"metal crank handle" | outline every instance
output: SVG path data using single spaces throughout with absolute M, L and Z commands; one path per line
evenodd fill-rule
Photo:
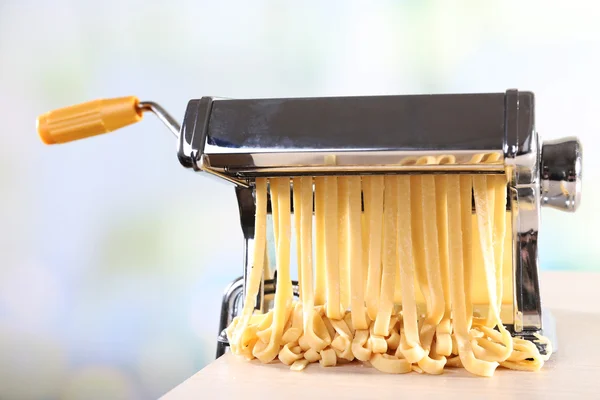
M 137 122 L 141 120 L 144 112 L 153 112 L 177 138 L 180 131 L 180 124 L 158 104 L 151 102 L 140 102 L 138 98 L 133 96 L 119 98 L 101 99 L 53 110 L 41 115 L 37 119 L 37 131 L 42 141 L 47 145 L 65 143 L 114 131 Z

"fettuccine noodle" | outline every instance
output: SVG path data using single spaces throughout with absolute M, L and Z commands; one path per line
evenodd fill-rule
M 247 279 L 244 308 L 227 329 L 231 351 L 248 359 L 256 358 L 265 363 L 278 359 L 296 372 L 318 361 L 324 368 L 355 361 L 366 362 L 382 372 L 399 374 L 411 372 L 441 374 L 445 368 L 461 367 L 476 375 L 491 376 L 498 366 L 518 370 L 538 371 L 551 354 L 550 343 L 542 336 L 537 339 L 550 350 L 543 356 L 534 343 L 511 336 L 501 320 L 503 300 L 503 280 L 508 270 L 504 265 L 506 227 L 506 177 L 502 175 L 391 175 L 387 176 L 335 176 L 256 179 L 256 224 L 252 268 Z M 253 310 L 266 267 L 267 200 L 269 192 L 272 206 L 277 276 L 274 308 L 263 314 Z M 473 315 L 481 296 L 474 296 L 473 276 L 483 277 L 477 285 L 485 285 L 487 315 Z M 292 239 L 297 249 L 299 300 L 293 300 L 291 277 Z M 444 158 L 428 157 L 414 161 L 418 164 L 445 163 Z M 292 233 L 292 199 L 295 229 Z M 475 202 L 475 218 L 472 213 L 472 198 Z M 293 182 L 293 198 L 289 193 Z M 496 161 L 482 158 L 481 162 Z

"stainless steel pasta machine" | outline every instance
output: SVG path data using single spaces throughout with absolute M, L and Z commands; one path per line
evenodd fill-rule
M 97 101 L 54 111 L 40 116 L 38 126 L 40 137 L 47 143 L 61 143 L 107 132 L 138 121 L 144 111 L 154 112 L 178 138 L 178 159 L 184 167 L 233 183 L 239 206 L 241 226 L 245 243 L 243 267 L 244 274 L 228 287 L 223 299 L 219 330 L 217 356 L 226 352 L 227 340 L 224 330 L 238 311 L 244 288 L 244 278 L 250 269 L 255 213 L 253 182 L 258 177 L 311 175 L 449 173 L 506 174 L 508 178 L 507 193 L 507 212 L 510 216 L 512 267 L 512 297 L 507 311 L 510 317 L 504 323 L 514 335 L 533 340 L 535 334 L 543 332 L 551 337 L 551 322 L 544 321 L 540 293 L 538 244 L 541 206 L 547 206 L 565 211 L 576 211 L 581 195 L 582 148 L 576 137 L 542 142 L 535 126 L 534 93 L 509 90 L 503 93 L 266 99 L 235 100 L 206 97 L 189 101 L 181 128 L 158 104 L 140 101 L 133 97 Z M 265 279 L 255 305 L 262 310 L 275 290 L 275 279 Z M 444 164 L 417 163 L 419 159 L 428 156 L 447 156 Z

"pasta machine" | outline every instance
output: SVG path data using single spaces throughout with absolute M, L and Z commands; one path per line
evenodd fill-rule
M 513 335 L 533 340 L 538 332 L 551 337 L 552 324 L 543 312 L 540 294 L 538 244 L 541 206 L 547 206 L 566 211 L 576 211 L 581 195 L 582 148 L 576 137 L 542 142 L 535 126 L 534 93 L 509 90 L 503 93 L 266 99 L 241 100 L 206 97 L 188 102 L 182 127 L 157 104 L 139 101 L 133 97 L 92 102 L 47 113 L 38 118 L 38 132 L 45 143 L 61 143 L 110 131 L 138 121 L 145 110 L 155 113 L 178 138 L 178 158 L 183 167 L 234 183 L 239 208 L 241 225 L 245 243 L 243 276 L 234 281 L 227 289 L 223 298 L 218 340 L 217 357 L 226 352 L 227 340 L 224 330 L 240 309 L 246 274 L 250 271 L 253 247 L 255 209 L 253 183 L 256 177 L 312 175 L 448 173 L 507 174 L 507 198 L 510 238 L 507 249 L 511 289 L 503 303 L 504 322 Z M 267 309 L 270 295 L 275 292 L 275 279 L 265 277 L 256 304 L 257 309 Z M 419 158 L 447 156 L 444 164 L 418 163 Z

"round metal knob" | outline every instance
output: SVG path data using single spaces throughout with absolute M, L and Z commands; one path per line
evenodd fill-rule
M 541 158 L 541 185 L 542 205 L 548 206 L 565 211 L 575 211 L 578 207 L 580 202 L 581 194 L 582 158 L 582 146 L 577 138 L 570 137 L 547 142 L 543 143 Z

